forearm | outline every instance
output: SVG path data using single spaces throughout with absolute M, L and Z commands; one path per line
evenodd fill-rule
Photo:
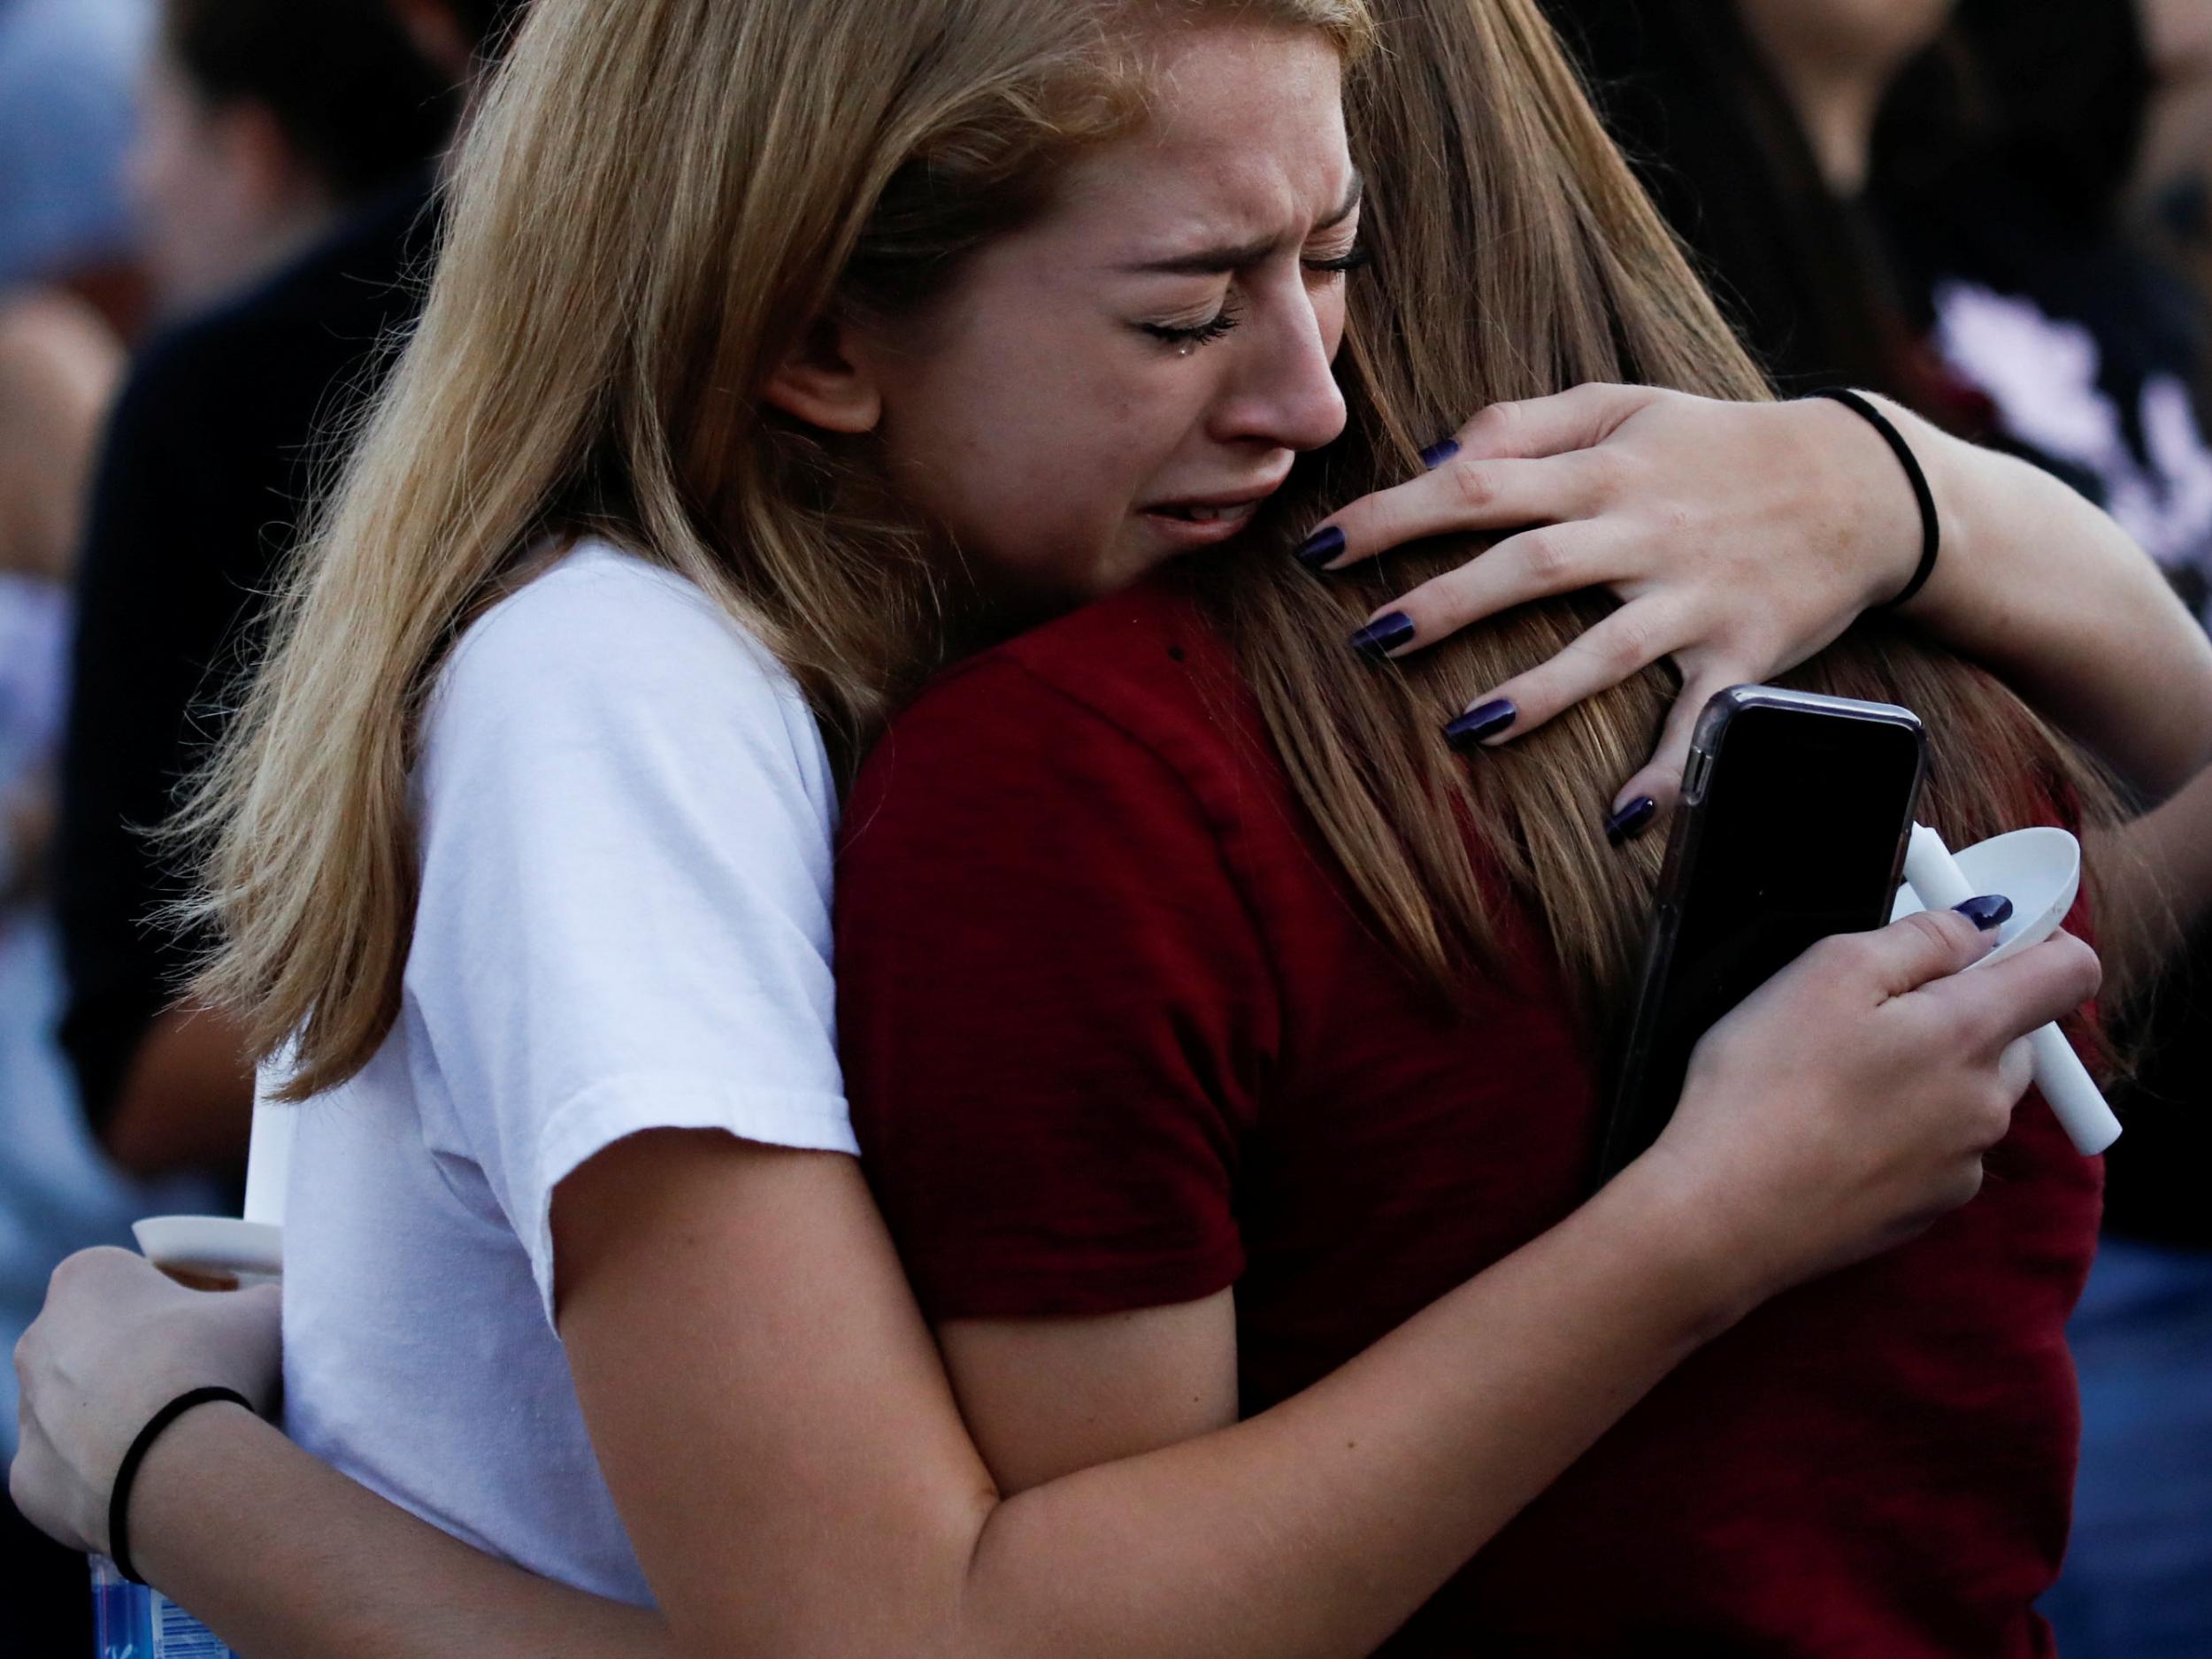
M 139 1570 L 248 1659 L 644 1659 L 674 1652 L 659 1617 L 541 1580 L 465 1545 L 339 1474 L 242 1409 L 221 1405 L 189 1412 L 157 1440 L 142 1469 L 130 1502 L 134 1553 Z
M 1682 1252 L 1680 1219 L 1633 1169 L 1563 1224 L 1442 1300 L 1321 1383 L 1257 1417 L 1197 1440 L 1053 1481 L 999 1504 L 982 1522 L 966 1572 L 960 1633 L 946 1650 L 968 1655 L 1340 1656 L 1367 1654 L 1691 1352 L 1730 1323 L 1748 1300 L 1724 1291 L 1709 1260 Z
M 156 1445 L 132 1499 L 135 1556 L 148 1576 L 250 1659 L 447 1659 L 447 1655 L 713 1655 L 794 1651 L 972 1659 L 1188 1655 L 1213 1659 L 1353 1659 L 1371 1650 L 1663 1377 L 1755 1300 L 1706 1247 L 1692 1245 L 1663 1183 L 1633 1168 L 1562 1225 L 1451 1294 L 1323 1382 L 1249 1422 L 1146 1455 L 1094 1467 L 1000 1502 L 940 1455 L 937 1434 L 918 1434 L 903 1468 L 875 1478 L 906 1488 L 894 1527 L 826 1525 L 826 1549 L 853 1552 L 863 1535 L 897 1540 L 894 1556 L 861 1549 L 838 1571 L 769 1589 L 699 1538 L 706 1513 L 664 1517 L 688 1540 L 686 1569 L 663 1588 L 685 1638 L 679 1644 L 657 1617 L 561 1587 L 481 1555 L 336 1473 L 245 1412 L 219 1406 L 188 1415 Z
M 1966 444 L 1893 409 L 1929 473 L 1943 514 L 1944 550 L 1932 580 L 1902 614 L 1959 653 L 1988 665 L 2041 711 L 2074 735 L 2149 801 L 2162 800 L 2183 787 L 2212 758 L 2212 646 L 2151 560 L 2110 518 L 2062 481 L 2020 460 Z

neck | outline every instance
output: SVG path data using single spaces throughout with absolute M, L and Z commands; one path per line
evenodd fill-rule
M 1839 197 L 1852 197 L 1863 191 L 1870 166 L 1874 130 L 1886 83 L 1883 77 L 1854 73 L 1849 68 L 1801 64 L 1777 64 L 1776 72 L 1804 130 L 1823 179 Z

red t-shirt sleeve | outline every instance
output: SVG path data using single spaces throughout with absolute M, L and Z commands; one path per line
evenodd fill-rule
M 933 1318 L 1097 1314 L 1195 1300 L 1233 1284 L 1244 1264 L 1233 1202 L 1239 1144 L 1250 1122 L 1256 1071 L 1271 1048 L 1276 1002 L 1270 968 L 1215 826 L 1187 778 L 1109 718 L 997 656 L 942 684 L 896 725 L 869 761 L 849 804 L 836 887 L 840 1018 L 849 1088 L 866 1169 L 925 1309 Z

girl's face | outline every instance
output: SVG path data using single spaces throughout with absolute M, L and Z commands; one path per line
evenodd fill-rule
M 1125 586 L 1173 557 L 1217 546 L 1242 531 L 1289 473 L 1294 456 L 1338 437 L 1346 414 L 1331 366 L 1344 329 L 1346 268 L 1356 244 L 1359 183 L 1346 145 L 1338 54 L 1319 35 L 1230 23 L 1192 29 L 1165 47 L 1148 129 L 1085 157 L 1046 218 L 979 253 L 953 289 L 895 340 L 846 331 L 845 351 L 881 398 L 875 429 L 895 488 L 949 533 L 972 567 L 1012 608 L 1062 607 Z

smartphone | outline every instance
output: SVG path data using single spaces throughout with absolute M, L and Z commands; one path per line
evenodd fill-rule
M 1601 1186 L 1654 1143 L 1679 1102 L 1693 1049 L 1712 1025 L 1824 937 L 1883 927 L 1890 918 L 1925 769 L 1925 736 L 1918 718 L 1906 708 L 1747 686 L 1719 693 L 1701 713 L 1668 849 L 1637 1004 L 1615 1076 L 1596 1173 Z

